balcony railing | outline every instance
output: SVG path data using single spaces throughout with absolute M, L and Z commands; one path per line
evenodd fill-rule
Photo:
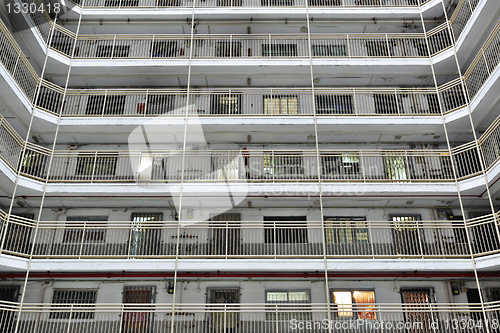
M 190 35 L 79 35 L 76 39 L 76 47 L 73 55 L 75 59 L 189 59 L 191 54 L 193 59 L 276 59 L 309 58 L 308 34 L 273 34 L 263 35 L 195 35 L 192 44 Z M 311 58 L 384 58 L 389 59 L 398 58 L 428 58 L 441 52 L 451 47 L 451 41 L 445 24 L 428 32 L 428 39 L 432 46 L 428 51 L 425 35 L 420 33 L 402 34 L 311 34 Z M 70 31 L 57 25 L 50 48 L 70 58 L 74 45 L 76 36 Z
M 316 114 L 345 115 L 431 115 L 439 113 L 438 95 L 444 112 L 450 112 L 466 104 L 457 79 L 440 87 L 436 95 L 433 88 L 408 89 L 398 88 L 351 88 L 332 89 L 316 88 L 317 96 L 315 102 Z M 185 106 L 186 92 L 182 90 L 142 89 L 69 89 L 62 110 L 62 116 L 128 116 L 177 115 L 176 108 Z M 241 115 L 309 115 L 313 113 L 313 101 L 298 101 L 311 93 L 309 88 L 299 89 L 260 89 L 239 89 L 231 91 L 230 89 L 192 90 L 191 103 L 196 104 L 197 115 L 216 115 L 220 116 Z M 0 60 L 29 100 L 33 100 L 37 84 L 40 80 L 24 55 L 2 22 L 1 26 L 0 42 L 3 46 L 0 50 Z M 467 72 L 465 78 L 470 97 L 474 96 L 498 64 L 498 38 L 499 24 L 483 47 L 480 53 Z M 56 114 L 60 114 L 63 92 L 61 88 L 46 81 L 42 81 L 42 90 L 37 104 L 41 108 Z M 297 104 L 285 110 L 274 110 L 273 103 L 264 111 L 263 100 L 282 93 L 297 95 Z M 66 43 L 58 44 L 60 48 L 70 50 L 72 38 L 68 37 Z M 231 55 L 234 50 L 227 46 L 226 51 Z M 216 94 L 222 100 L 228 100 L 218 104 Z M 447 31 L 438 29 L 435 36 Z M 113 100 L 113 106 L 105 100 Z
M 450 19 L 450 23 L 455 40 L 457 40 L 460 36 L 475 10 L 481 1 L 485 0 L 460 0 L 457 5 Z
M 103 332 L 110 333 L 131 332 L 174 333 L 237 332 L 292 332 L 307 323 L 314 326 L 299 331 L 308 332 L 332 332 L 336 331 L 349 332 L 371 332 L 378 331 L 377 327 L 384 327 L 383 332 L 399 332 L 407 330 L 414 332 L 486 332 L 486 325 L 493 333 L 498 327 L 500 307 L 497 302 L 479 304 L 469 303 L 379 303 L 371 304 L 367 303 L 344 306 L 333 304 L 329 307 L 324 303 L 311 303 L 281 304 L 273 303 L 189 304 L 185 303 L 171 304 L 109 304 L 104 303 L 90 304 L 43 304 L 23 303 L 2 302 L 0 309 L 0 321 L 13 332 L 19 319 L 18 332 Z
M 73 0 L 72 2 L 85 8 L 100 8 L 104 7 L 115 8 L 153 8 L 184 7 L 193 8 L 193 1 L 179 0 L 84 0 Z M 365 7 L 417 7 L 432 1 L 430 0 L 307 0 L 307 6 L 312 7 L 354 8 Z M 276 7 L 306 7 L 306 0 L 216 0 L 200 1 L 196 0 L 195 7 Z
M 447 113 L 466 105 L 460 80 L 455 80 L 439 89 L 438 94 L 434 88 L 315 88 L 315 98 L 310 88 L 241 88 L 191 89 L 187 101 L 187 90 L 180 89 L 67 89 L 64 107 L 62 107 L 63 90 L 53 84 L 43 81 L 40 95 L 37 106 L 56 115 L 86 117 L 149 117 L 158 115 L 167 116 L 224 116 L 228 117 L 239 116 L 299 116 L 308 115 L 329 116 L 333 115 L 352 116 L 441 116 L 440 104 Z M 186 110 L 186 104 L 191 107 Z
M 17 170 L 23 175 L 39 180 L 47 180 L 51 182 L 180 182 L 184 174 L 184 181 L 201 182 L 264 182 L 268 183 L 283 182 L 347 182 L 450 182 L 455 180 L 451 160 L 455 162 L 457 181 L 481 174 L 480 156 L 474 142 L 451 149 L 451 157 L 448 150 L 335 150 L 320 149 L 318 153 L 314 150 L 260 150 L 254 149 L 242 151 L 224 150 L 188 150 L 184 153 L 178 150 L 144 152 L 136 151 L 55 151 L 51 154 L 51 150 L 31 143 L 27 143 L 27 149 L 21 161 L 23 140 L 12 128 L 3 117 L 0 123 L 0 156 L 12 169 Z M 478 143 L 487 171 L 500 159 L 500 122 L 496 121 L 480 139 Z M 320 174 L 318 175 L 316 164 L 319 156 Z M 52 154 L 52 160 L 50 174 L 47 169 Z
M 109 221 L 65 222 L 35 221 L 13 215 L 7 220 L 7 214 L 0 210 L 0 236 L 5 238 L 1 253 L 28 258 L 33 250 L 32 257 L 36 259 L 175 259 L 203 258 L 208 259 L 278 259 L 282 258 L 375 259 L 391 258 L 396 259 L 464 259 L 500 253 L 500 241 L 497 230 L 500 213 L 487 215 L 464 221 L 351 221 L 347 222 L 329 221 L 286 222 L 268 221 L 185 221 L 131 222 Z

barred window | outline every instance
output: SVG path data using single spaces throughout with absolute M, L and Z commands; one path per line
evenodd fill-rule
M 71 228 L 72 224 L 67 224 L 67 227 L 64 231 L 63 239 L 63 243 L 81 243 L 83 240 L 83 243 L 104 243 L 106 238 L 106 230 L 103 225 L 103 228 L 94 228 L 90 227 L 83 229 L 82 224 L 79 225 L 79 228 Z M 91 217 L 67 217 L 67 221 L 89 222 L 94 221 L 106 221 L 109 219 L 105 216 L 95 216 Z
M 78 306 L 91 305 L 96 303 L 97 290 L 92 290 L 88 289 L 84 290 L 71 290 L 65 289 L 57 290 L 54 291 L 52 302 L 54 305 L 67 306 L 72 305 Z M 94 306 L 85 306 L 85 310 L 80 309 L 71 312 L 69 309 L 58 311 L 54 308 L 50 314 L 50 319 L 69 319 L 71 314 L 71 319 L 94 319 L 95 311 Z
M 308 236 L 307 231 L 306 216 L 264 216 L 264 225 L 267 227 L 264 229 L 265 243 L 308 243 Z M 280 222 L 286 222 L 293 223 L 293 228 L 292 226 L 286 227 L 280 226 L 280 223 L 274 224 L 274 222 Z M 276 231 L 271 227 L 276 226 Z

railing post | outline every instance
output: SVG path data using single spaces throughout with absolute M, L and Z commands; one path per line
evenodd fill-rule
M 271 112 L 271 117 L 273 116 L 274 112 L 273 108 L 274 109 L 273 93 L 273 88 L 271 88 L 270 91 L 270 98 L 271 110 L 270 114 Z
M 408 158 L 407 152 L 405 149 L 404 153 L 405 159 L 405 172 L 407 173 L 407 177 L 410 183 L 411 183 L 411 179 L 410 166 Z
M 372 255 L 372 259 L 375 259 L 375 254 L 373 240 L 372 233 L 372 229 L 371 222 L 369 219 L 368 224 L 368 238 L 370 243 Z
M 143 116 L 146 117 L 148 104 L 149 96 L 149 89 L 147 89 L 146 92 L 145 102 L 144 105 Z
M 107 98 L 107 94 L 108 90 L 106 88 L 105 92 L 103 104 L 103 108 L 101 113 L 101 117 L 105 116 L 104 115 L 105 110 L 106 106 Z
M 84 224 L 82 233 L 82 237 L 80 247 L 78 259 L 82 259 L 81 258 L 83 247 L 85 237 L 86 229 L 86 221 L 84 221 Z
M 398 115 L 399 116 L 401 116 L 400 108 L 398 100 L 398 95 L 396 87 L 394 90 L 395 98 L 396 107 Z
M 232 58 L 232 34 L 230 34 L 230 39 L 229 48 L 230 50 L 229 54 L 231 60 Z
M 12 74 L 12 78 L 14 78 L 15 74 L 18 64 L 20 57 L 20 52 L 22 51 L 18 52 L 18 56 L 16 60 L 16 61 Z
M 275 319 L 276 326 L 275 324 L 276 331 L 274 332 L 280 332 L 279 329 L 279 317 L 278 304 L 276 304 L 275 307 L 276 321 Z
M 486 67 L 489 74 L 493 73 L 492 72 L 489 68 L 487 60 L 484 53 L 484 49 L 482 47 L 481 50 L 480 50 L 482 54 L 483 58 L 485 62 Z
M 229 223 L 230 222 L 226 221 L 226 228 L 225 233 L 226 231 L 225 240 L 225 259 L 228 259 L 228 254 L 229 232 Z
M 231 88 L 229 88 L 229 92 L 228 105 L 228 116 L 231 117 L 231 103 L 232 105 L 231 100 Z
M 363 183 L 366 183 L 366 172 L 364 162 L 363 152 L 362 149 L 359 153 L 359 159 L 361 166 L 361 171 L 363 179 Z
M 276 225 L 276 221 L 273 221 L 273 233 L 274 255 L 274 259 L 277 259 L 277 240 Z
M 95 151 L 94 158 L 93 166 L 92 170 L 91 183 L 93 183 L 94 179 L 96 166 L 97 158 L 97 151 Z
M 68 320 L 68 322 L 67 333 L 70 333 L 72 317 L 73 313 L 73 310 L 74 304 L 71 304 L 70 313 Z
M 114 35 L 112 47 L 111 57 L 109 58 L 113 59 L 114 52 L 116 40 L 116 35 Z
M 348 58 L 351 58 L 351 52 L 350 43 L 349 34 L 346 34 L 346 38 L 347 54 Z
M 153 33 L 151 47 L 150 55 L 150 59 L 152 59 L 155 45 L 155 36 Z
M 386 34 L 386 44 L 388 52 L 388 57 L 391 58 L 391 52 L 389 43 L 388 34 Z
M 271 34 L 269 34 L 269 47 L 268 45 L 269 51 L 269 59 L 271 59 Z
M 223 318 L 224 322 L 224 331 L 222 332 L 227 332 L 227 304 L 224 304 L 224 314 Z
M 421 254 L 422 259 L 424 259 L 423 243 L 423 240 L 421 236 L 420 229 L 420 225 L 419 221 L 416 221 L 417 233 L 419 241 L 420 252 Z

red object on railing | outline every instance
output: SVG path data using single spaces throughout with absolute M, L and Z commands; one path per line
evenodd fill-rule
M 251 55 L 251 48 L 248 48 L 248 57 L 252 56 Z
M 138 103 L 137 106 L 137 113 L 144 113 L 145 111 L 145 103 Z
M 182 48 L 180 48 L 180 55 L 183 56 L 184 54 L 184 49 Z

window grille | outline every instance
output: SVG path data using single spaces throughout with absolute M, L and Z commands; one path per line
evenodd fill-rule
M 307 227 L 306 220 L 306 216 L 264 216 L 264 225 L 267 227 L 264 229 L 265 235 L 265 243 L 308 243 Z M 293 223 L 293 227 L 289 226 L 285 227 L 280 227 L 280 223 L 276 223 L 276 229 L 273 228 L 274 222 L 280 222 L 280 221 Z
M 72 304 L 78 306 L 96 304 L 97 290 L 59 290 L 55 289 L 54 292 L 52 302 L 56 307 L 59 303 L 62 306 L 69 306 Z M 95 309 L 91 306 L 87 306 L 88 310 L 82 311 L 79 310 L 70 312 L 68 308 L 61 311 L 54 310 L 51 312 L 49 317 L 52 319 L 69 319 L 71 314 L 71 319 L 94 319 Z

